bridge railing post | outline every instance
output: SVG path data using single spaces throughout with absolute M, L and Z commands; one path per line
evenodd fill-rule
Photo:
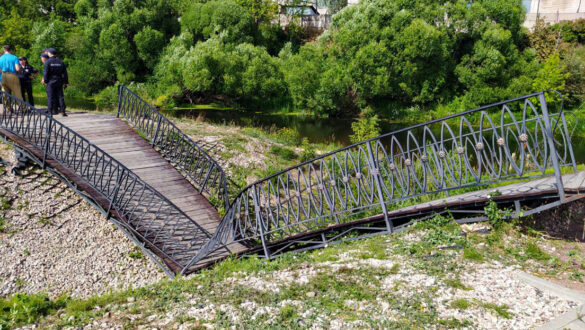
M 109 216 L 114 203 L 115 203 L 121 183 L 126 173 L 126 169 L 122 169 L 119 173 L 119 175 L 116 182 L 116 186 L 115 186 L 112 194 L 107 212 L 106 211 L 107 216 Z
M 553 167 L 555 173 L 556 183 L 560 200 L 562 202 L 566 201 L 565 200 L 564 183 L 563 185 L 562 175 L 559 163 L 558 154 L 554 143 L 554 137 L 553 133 L 544 91 L 539 94 L 539 99 L 541 106 L 546 135 L 549 146 L 550 155 Z
M 118 88 L 118 104 L 116 116 L 118 118 L 120 117 L 120 113 L 122 101 L 123 86 L 121 85 L 119 85 Z
M 258 189 L 257 185 L 256 185 L 252 187 L 253 193 L 253 200 L 255 209 L 256 217 L 256 221 L 259 226 L 261 240 L 265 256 L 268 260 L 270 257 L 270 253 L 267 246 L 266 241 L 266 239 L 264 231 L 264 225 L 258 193 Z
M 156 144 L 159 133 L 162 117 L 163 116 L 158 116 L 158 118 L 156 126 L 154 135 L 151 144 L 153 148 Z
M 47 123 L 46 134 L 45 144 L 43 153 L 42 168 L 42 169 L 46 169 L 46 165 L 47 153 L 48 155 L 51 139 L 53 121 L 51 116 L 47 116 L 46 119 Z
M 374 183 L 376 187 L 380 204 L 384 215 L 384 219 L 387 229 L 389 233 L 393 232 L 394 228 L 392 223 L 389 218 L 384 198 L 384 195 L 382 191 L 382 180 L 378 164 L 375 160 L 373 151 L 372 150 L 370 141 L 366 142 L 367 147 L 369 168 L 373 174 L 375 178 Z

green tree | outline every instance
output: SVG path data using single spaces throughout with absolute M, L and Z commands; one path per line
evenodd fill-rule
M 243 8 L 230 0 L 224 1 L 211 1 L 204 3 L 192 3 L 185 11 L 181 19 L 181 23 L 183 30 L 192 33 L 194 37 L 200 40 L 205 40 L 213 37 L 218 38 L 227 43 L 236 43 L 251 42 L 252 40 L 254 22 L 252 16 Z
M 562 93 L 565 89 L 566 84 L 566 80 L 570 77 L 570 73 L 566 72 L 566 65 L 561 62 L 559 53 L 553 53 L 543 64 L 542 68 L 538 72 L 532 86 L 534 91 L 540 91 L 555 90 Z M 553 92 L 546 93 L 547 103 L 553 104 L 560 101 L 559 95 Z
M 154 29 L 149 26 L 147 26 L 139 32 L 134 36 L 134 41 L 136 45 L 138 55 L 141 60 L 145 63 L 148 68 L 152 69 L 156 63 L 158 59 L 159 54 L 162 49 L 161 46 L 165 42 L 163 33 Z
M 13 8 L 8 16 L 0 22 L 0 43 L 12 45 L 18 52 L 28 49 L 31 44 L 31 35 L 29 32 L 32 26 L 32 20 L 24 17 L 20 16 L 16 8 Z

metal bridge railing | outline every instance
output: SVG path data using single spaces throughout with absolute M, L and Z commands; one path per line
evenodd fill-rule
M 132 125 L 168 160 L 176 167 L 181 170 L 200 192 L 204 194 L 216 208 L 221 206 L 227 209 L 229 204 L 226 175 L 220 165 L 202 148 L 156 109 L 143 100 L 125 86 L 120 85 L 118 92 L 118 116 L 122 116 Z
M 270 245 L 314 231 L 359 219 L 371 214 L 383 214 L 387 233 L 395 230 L 392 220 L 388 218 L 387 209 L 397 202 L 427 194 L 442 193 L 464 188 L 489 185 L 493 183 L 555 175 L 561 201 L 564 197 L 561 167 L 570 166 L 577 170 L 565 119 L 562 109 L 555 113 L 549 113 L 544 93 L 540 92 L 482 107 L 399 130 L 343 148 L 297 165 L 258 181 L 245 188 L 232 202 L 225 216 L 210 241 L 182 271 L 187 273 L 191 267 L 211 259 L 224 247 L 237 243 L 250 247 L 263 247 L 265 257 L 271 257 Z
M 108 216 L 112 215 L 119 221 L 115 224 L 122 226 L 125 232 L 131 239 L 141 242 L 149 250 L 143 250 L 170 275 L 183 269 L 196 253 L 209 239 L 211 235 L 162 195 L 143 181 L 130 170 L 96 146 L 61 123 L 51 116 L 43 113 L 21 100 L 0 91 L 0 129 L 5 131 L 23 140 L 43 155 L 42 160 L 38 159 L 42 166 L 53 161 L 73 173 L 79 179 L 77 183 L 86 184 L 100 195 L 92 197 L 96 203 Z M 163 267 L 154 255 L 161 259 L 170 269 Z

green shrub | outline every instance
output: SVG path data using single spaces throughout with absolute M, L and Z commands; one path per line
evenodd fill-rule
M 297 154 L 292 150 L 288 148 L 276 145 L 271 147 L 270 152 L 270 153 L 278 156 L 286 160 L 292 160 L 297 158 Z
M 350 137 L 351 143 L 357 143 L 380 135 L 380 121 L 377 115 L 374 114 L 372 108 L 367 108 L 362 111 L 359 118 L 354 121 L 351 126 L 353 133 Z
M 60 309 L 65 307 L 67 302 L 67 298 L 60 298 L 53 301 L 44 295 L 15 294 L 17 295 L 0 300 L 0 328 L 9 328 L 21 325 L 35 323 L 43 317 L 53 313 Z
M 312 159 L 316 157 L 316 153 L 314 148 L 313 145 L 309 144 L 308 139 L 306 137 L 302 139 L 302 142 L 301 147 L 303 150 L 299 156 L 301 162 L 302 161 L 303 162 Z
M 284 127 L 285 128 L 278 129 L 274 134 L 277 140 L 283 143 L 291 145 L 298 145 L 301 141 L 300 134 L 296 129 L 292 128 Z

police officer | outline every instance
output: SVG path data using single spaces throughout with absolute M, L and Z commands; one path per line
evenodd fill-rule
M 44 64 L 43 78 L 41 83 L 46 86 L 48 111 L 52 114 L 59 114 L 59 107 L 62 112 L 63 116 L 67 116 L 65 109 L 65 103 L 63 89 L 68 87 L 68 76 L 65 64 L 56 57 L 56 50 L 52 48 L 48 48 L 46 51 L 49 57 Z
M 38 70 L 30 65 L 29 65 L 28 61 L 26 57 L 20 57 L 19 60 L 21 66 L 21 70 L 19 76 L 21 87 L 23 99 L 26 101 L 28 97 L 29 104 L 34 107 L 34 101 L 32 87 L 32 81 L 38 74 Z

